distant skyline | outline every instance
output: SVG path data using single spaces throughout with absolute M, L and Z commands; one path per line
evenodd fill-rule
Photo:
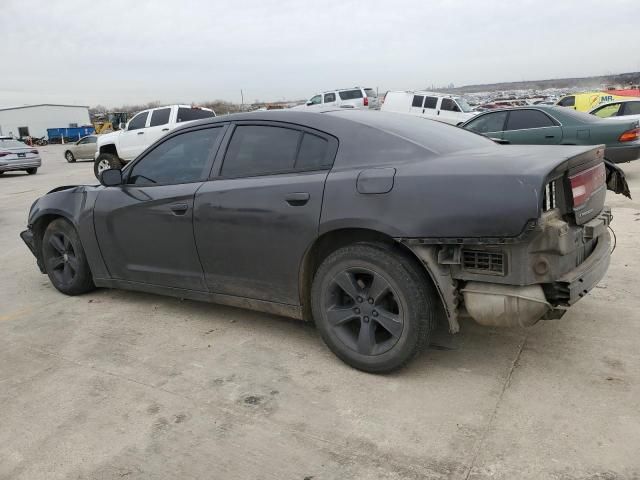
M 0 106 L 46 103 L 66 103 L 110 107 L 159 101 L 164 103 L 224 100 L 239 103 L 241 88 L 246 102 L 302 99 L 322 90 L 358 85 L 381 89 L 418 89 L 433 85 L 462 85 L 602 75 L 640 71 L 640 56 L 634 54 L 638 36 L 636 26 L 640 5 L 634 0 L 569 0 L 561 2 L 547 0 L 421 1 L 417 0 L 379 1 L 327 0 L 310 3 L 292 0 L 249 0 L 235 3 L 201 0 L 111 1 L 107 4 L 89 4 L 80 1 L 4 0 L 0 30 L 3 41 Z

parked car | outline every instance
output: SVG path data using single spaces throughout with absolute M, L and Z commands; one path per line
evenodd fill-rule
M 386 94 L 381 111 L 409 114 L 443 122 L 455 125 L 459 125 L 473 117 L 478 113 L 473 110 L 462 97 L 421 91 L 391 91 Z
M 623 100 L 607 103 L 589 111 L 590 114 L 602 118 L 620 120 L 640 120 L 640 98 L 631 98 L 633 99 Z
M 305 104 L 294 107 L 292 109 L 313 110 L 326 110 L 330 108 L 345 108 L 368 109 L 379 109 L 379 99 L 374 89 L 355 86 L 351 88 L 331 90 L 312 96 Z
M 135 158 L 146 148 L 167 133 L 181 124 L 206 118 L 215 117 L 215 112 L 210 109 L 186 105 L 172 105 L 146 110 L 138 113 L 120 130 L 110 133 L 100 135 L 97 142 L 94 165 L 94 173 L 97 179 L 100 172 L 110 168 L 121 168 L 127 163 Z
M 314 321 L 329 349 L 350 365 L 372 373 L 399 369 L 427 344 L 440 311 L 454 333 L 459 330 L 458 316 L 467 314 L 485 326 L 525 326 L 560 316 L 599 282 L 608 268 L 611 246 L 607 227 L 612 217 L 605 204 L 605 172 L 602 147 L 503 146 L 459 128 L 404 115 L 348 109 L 323 113 L 287 111 L 236 114 L 185 125 L 169 133 L 124 168 L 103 170 L 100 185 L 60 187 L 37 199 L 30 209 L 27 228 L 21 236 L 56 289 L 75 296 L 99 287 L 122 288 L 245 307 Z
M 624 99 L 625 97 L 606 92 L 584 92 L 564 96 L 560 98 L 556 104 L 557 106 L 566 107 L 570 107 L 575 110 L 583 112 L 587 112 L 601 104 L 611 102 L 611 101 Z
M 570 109 L 554 106 L 538 105 L 529 107 L 518 107 L 483 113 L 463 124 L 462 128 L 505 142 L 513 144 L 585 145 L 606 144 L 605 158 L 615 163 L 626 162 L 637 159 L 640 155 L 640 130 L 638 120 L 613 122 Z
M 38 169 L 41 165 L 41 159 L 38 150 L 19 141 L 10 136 L 0 136 L 0 176 L 8 171 L 26 171 L 29 175 L 36 174 Z
M 94 159 L 97 149 L 97 142 L 98 136 L 94 135 L 89 135 L 84 137 L 72 144 L 67 144 L 64 156 L 67 162 L 72 163 L 79 159 Z

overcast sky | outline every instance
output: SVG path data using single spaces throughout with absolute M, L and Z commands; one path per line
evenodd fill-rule
M 640 70 L 639 34 L 640 3 L 636 0 L 547 0 L 525 1 L 471 0 L 301 1 L 111 0 L 103 2 L 52 0 L 0 0 L 0 106 L 48 102 L 114 106 L 154 101 L 186 103 L 218 99 L 240 102 L 240 88 L 244 91 L 245 102 L 308 98 L 317 91 L 358 85 L 386 90 L 422 88 L 429 85 L 466 84 L 608 74 Z

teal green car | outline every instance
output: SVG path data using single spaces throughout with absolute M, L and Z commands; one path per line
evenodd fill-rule
M 556 106 L 537 105 L 528 107 L 519 107 L 490 111 L 477 115 L 463 124 L 462 128 L 487 136 L 500 142 L 512 144 L 605 145 L 604 157 L 614 163 L 628 162 L 640 158 L 640 129 L 638 120 L 626 120 L 621 116 L 619 120 L 603 119 L 571 109 Z

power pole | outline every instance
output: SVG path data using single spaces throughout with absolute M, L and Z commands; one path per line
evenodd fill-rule
M 241 106 L 243 109 L 244 103 L 243 90 L 242 89 L 240 90 L 241 96 Z

